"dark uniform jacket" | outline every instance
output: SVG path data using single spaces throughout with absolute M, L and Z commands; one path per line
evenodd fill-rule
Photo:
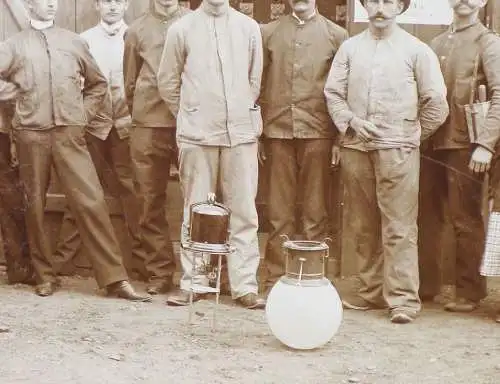
M 106 80 L 89 51 L 88 47 L 84 40 L 76 34 L 68 30 L 54 26 L 43 30 L 29 28 L 16 34 L 0 45 L 0 79 L 15 84 L 18 90 L 13 125 L 14 129 L 46 130 L 58 126 L 85 126 L 95 118 L 110 123 L 110 99 Z
M 309 20 L 302 22 L 293 15 L 287 15 L 262 27 L 264 55 L 264 70 L 260 103 L 262 104 L 264 124 L 264 136 L 271 138 L 304 138 L 308 139 L 317 138 L 332 138 L 335 131 L 327 109 L 324 93 L 324 87 L 334 55 L 342 43 L 348 36 L 347 31 L 321 15 L 317 13 Z
M 500 38 L 481 24 L 477 23 L 455 31 L 451 29 L 438 36 L 431 42 L 431 46 L 439 57 L 443 74 L 448 91 L 447 96 L 450 112 L 449 117 L 432 138 L 433 149 L 451 149 L 470 148 L 470 143 L 464 109 L 464 105 L 469 103 L 471 88 L 471 82 L 476 54 L 480 52 L 480 63 L 478 73 L 478 84 L 486 84 L 491 105 L 483 133 L 479 137 L 478 143 L 493 152 L 496 143 L 500 136 Z
M 191 11 L 181 6 L 171 17 L 166 18 L 156 12 L 152 4 L 150 12 L 144 15 L 131 24 L 125 34 L 124 68 L 123 66 L 126 99 L 132 118 L 132 124 L 136 126 L 151 127 L 176 127 L 176 120 L 160 96 L 157 84 L 157 74 L 164 46 L 167 30 L 178 19 Z

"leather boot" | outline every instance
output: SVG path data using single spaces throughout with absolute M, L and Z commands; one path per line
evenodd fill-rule
M 142 296 L 135 292 L 134 288 L 131 285 L 127 280 L 117 282 L 113 283 L 107 286 L 107 290 L 108 296 L 112 296 L 125 299 L 130 301 L 141 302 L 151 302 L 152 300 L 151 296 L 147 295 Z

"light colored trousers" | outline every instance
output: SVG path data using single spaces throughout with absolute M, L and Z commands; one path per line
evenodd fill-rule
M 403 148 L 388 149 L 365 152 L 342 147 L 341 158 L 341 166 L 346 196 L 344 211 L 351 223 L 355 240 L 360 284 L 359 295 L 368 302 L 378 305 L 387 303 L 390 309 L 404 308 L 420 312 L 418 252 L 417 244 L 418 232 L 417 224 L 420 162 L 419 149 Z
M 186 241 L 189 235 L 190 215 L 190 206 L 195 203 L 207 201 L 207 194 L 216 192 L 219 181 L 222 194 L 222 203 L 231 210 L 230 229 L 229 241 L 236 251 L 227 256 L 228 274 L 233 300 L 250 293 L 258 293 L 257 273 L 260 260 L 257 232 L 258 228 L 258 219 L 255 201 L 258 183 L 258 172 L 257 143 L 242 144 L 234 147 L 204 146 L 183 143 L 179 143 L 179 169 L 181 186 L 184 198 L 184 215 L 181 233 L 181 241 Z M 185 290 L 190 289 L 193 258 L 193 253 L 182 249 L 181 256 L 181 262 L 183 270 L 183 275 L 180 282 L 180 289 Z M 197 273 L 194 279 L 194 284 L 208 285 L 208 280 L 206 276 Z M 196 257 L 197 265 L 201 265 L 202 259 Z

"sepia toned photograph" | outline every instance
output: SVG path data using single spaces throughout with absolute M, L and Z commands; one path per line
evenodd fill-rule
M 303 384 L 500 384 L 500 0 L 0 0 L 0 362 L 0 384 Z

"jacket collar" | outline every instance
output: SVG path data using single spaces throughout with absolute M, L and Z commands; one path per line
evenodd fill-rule
M 305 20 L 301 19 L 297 16 L 295 12 L 292 12 L 292 18 L 296 20 L 294 21 L 297 21 L 299 25 L 303 25 L 309 21 L 314 19 L 317 15 L 318 13 L 317 9 L 315 9 L 312 15 L 311 15 L 306 19 Z
M 471 23 L 456 29 L 453 23 L 450 26 L 450 32 L 454 33 L 457 32 L 461 32 L 469 29 L 478 25 L 479 24 L 481 24 L 479 20 L 475 20 L 475 21 Z
M 153 16 L 158 19 L 162 21 L 167 21 L 173 18 L 180 10 L 181 6 L 179 5 L 175 8 L 169 12 L 167 13 L 158 10 L 156 5 L 154 1 L 152 0 L 151 0 L 150 7 L 150 11 Z

